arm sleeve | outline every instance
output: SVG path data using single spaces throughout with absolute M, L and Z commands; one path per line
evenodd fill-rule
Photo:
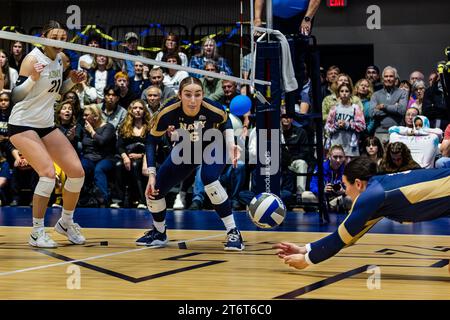
M 160 137 L 156 137 L 151 134 L 147 135 L 145 146 L 146 144 L 146 151 L 147 167 L 150 168 L 156 168 L 156 147 L 160 142 L 162 138 Z
M 324 261 L 337 254 L 342 248 L 353 244 L 364 234 L 379 221 L 383 217 L 375 217 L 377 211 L 381 206 L 385 199 L 384 190 L 379 183 L 374 182 L 374 184 L 358 197 L 355 202 L 351 211 L 345 220 L 338 228 L 335 232 L 309 245 L 311 249 L 307 254 L 309 260 L 314 264 Z
M 125 142 L 122 136 L 122 135 L 119 134 L 118 136 L 117 147 L 119 156 L 120 155 L 123 153 L 126 153 L 125 144 Z
M 378 104 L 377 98 L 375 94 L 373 95 L 372 96 L 370 102 L 370 116 L 373 118 L 381 118 L 387 115 L 386 114 L 383 110 L 381 110 L 375 109 Z
M 22 100 L 27 96 L 34 86 L 36 82 L 30 78 L 32 77 L 30 75 L 29 77 L 23 76 L 19 76 L 18 80 L 16 81 L 16 85 L 13 90 L 12 93 L 12 99 L 14 103 L 16 103 Z

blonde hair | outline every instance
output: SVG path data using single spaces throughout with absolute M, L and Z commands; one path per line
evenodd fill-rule
M 93 127 L 97 128 L 101 126 L 105 121 L 103 119 L 102 115 L 102 111 L 98 105 L 96 104 L 90 104 L 84 106 L 84 110 L 87 110 L 91 112 L 96 118 L 95 126 Z
M 358 93 L 358 89 L 360 85 L 363 81 L 366 81 L 368 84 L 368 93 L 366 98 L 370 99 L 374 92 L 373 86 L 371 82 L 368 80 L 364 78 L 358 80 L 355 85 L 353 89 L 353 95 L 359 97 Z
M 123 137 L 128 138 L 133 137 L 134 117 L 132 113 L 132 108 L 134 104 L 139 103 L 143 106 L 144 114 L 142 119 L 143 125 L 144 130 L 142 130 L 141 137 L 145 137 L 150 130 L 150 122 L 151 118 L 150 113 L 145 103 L 142 99 L 136 99 L 131 102 L 127 110 L 127 114 L 122 124 L 119 129 L 119 134 Z
M 112 58 L 108 57 L 106 57 L 107 59 L 107 63 L 105 67 L 108 70 L 112 68 L 114 63 Z M 98 66 L 96 58 L 100 55 L 95 55 L 93 61 L 91 65 L 91 69 L 97 69 Z

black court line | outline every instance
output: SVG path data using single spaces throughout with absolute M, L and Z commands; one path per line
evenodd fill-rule
M 206 261 L 206 262 L 190 266 L 172 270 L 150 275 L 137 278 L 118 272 L 108 269 L 97 266 L 84 262 L 73 262 L 73 264 L 92 270 L 97 272 L 124 280 L 133 283 L 138 283 L 154 279 L 168 276 L 176 274 L 206 267 L 221 263 L 228 262 L 225 260 L 201 260 L 183 259 L 189 256 L 192 256 L 201 254 L 203 253 L 192 253 L 183 255 L 170 258 L 166 258 L 161 260 L 182 261 L 191 261 L 195 262 Z M 76 260 L 66 256 L 50 251 L 43 249 L 35 249 L 35 251 L 60 260 L 67 261 L 76 261 Z
M 365 265 L 348 271 L 323 280 L 289 292 L 273 298 L 276 299 L 296 299 L 300 296 L 318 289 L 328 286 L 332 284 L 348 278 L 360 273 L 367 271 L 367 270 L 370 265 Z
M 393 255 L 397 253 L 411 254 L 412 255 L 425 256 L 432 257 L 433 255 L 407 251 L 400 250 L 388 248 L 383 248 L 385 249 L 381 249 L 374 252 L 376 253 L 380 253 L 386 255 Z
M 339 281 L 347 279 L 355 275 L 359 274 L 368 270 L 371 265 L 362 266 L 317 282 L 281 295 L 273 298 L 276 299 L 298 299 L 299 296 L 303 295 L 318 289 L 326 287 Z M 388 277 L 388 278 L 393 280 L 434 281 L 439 281 L 450 282 L 450 278 L 448 277 L 419 276 L 415 275 L 387 275 L 383 275 L 384 278 Z M 440 268 L 444 267 L 450 263 L 450 260 L 446 259 L 442 259 L 434 264 L 428 266 L 406 265 L 375 265 L 378 267 L 386 267 L 409 268 Z

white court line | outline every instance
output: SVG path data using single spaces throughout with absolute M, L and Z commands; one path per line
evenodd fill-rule
M 57 263 L 40 266 L 23 269 L 20 269 L 12 271 L 0 273 L 0 276 L 5 276 L 20 273 L 48 268 L 70 264 L 73 264 L 79 262 L 83 262 L 102 258 L 120 255 L 133 252 L 137 252 L 149 249 L 159 248 L 162 246 L 150 246 L 147 247 L 129 250 L 100 255 L 87 258 Z M 224 234 L 214 235 L 205 237 L 186 240 L 175 242 L 175 244 L 191 242 L 220 237 Z

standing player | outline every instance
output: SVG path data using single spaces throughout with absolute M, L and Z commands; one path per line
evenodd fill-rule
M 146 191 L 148 208 L 152 214 L 154 227 L 135 242 L 139 245 L 164 245 L 168 242 L 165 223 L 166 207 L 165 196 L 173 186 L 186 178 L 201 163 L 201 178 L 208 196 L 216 211 L 221 218 L 227 230 L 227 242 L 224 249 L 239 251 L 244 249 L 242 237 L 236 226 L 232 212 L 231 205 L 225 190 L 218 180 L 226 164 L 227 151 L 215 149 L 214 157 L 214 161 L 209 161 L 202 156 L 200 161 L 195 161 L 185 153 L 191 151 L 194 158 L 198 156 L 199 152 L 205 150 L 211 144 L 202 138 L 209 129 L 220 129 L 220 135 L 225 138 L 226 147 L 234 166 L 241 154 L 239 148 L 234 142 L 234 136 L 231 123 L 221 105 L 204 98 L 204 93 L 201 82 L 196 78 L 188 77 L 181 82 L 177 99 L 171 101 L 155 116 L 151 131 L 147 139 L 147 157 L 149 178 Z M 158 139 L 162 137 L 171 125 L 177 129 L 177 133 L 189 141 L 181 141 L 173 149 L 170 155 L 161 166 L 156 175 L 155 160 L 155 148 Z M 181 149 L 176 147 L 187 144 L 191 149 L 181 151 L 186 161 L 175 165 L 177 154 Z M 203 141 L 208 145 L 202 145 Z M 201 145 L 199 150 L 197 144 Z
M 277 250 L 278 256 L 283 259 L 286 264 L 297 269 L 304 269 L 310 265 L 319 263 L 337 254 L 342 248 L 352 245 L 378 222 L 385 217 L 398 222 L 418 222 L 436 219 L 450 214 L 450 169 L 424 169 L 376 176 L 377 166 L 368 157 L 361 157 L 353 160 L 345 167 L 343 181 L 346 186 L 346 194 L 353 199 L 352 211 L 335 232 L 317 241 L 301 247 L 291 243 L 280 243 L 274 246 Z
M 35 48 L 26 56 L 21 66 L 19 78 L 12 94 L 15 103 L 10 116 L 8 126 L 8 132 L 12 143 L 23 155 L 39 176 L 39 181 L 34 192 L 32 205 L 33 223 L 33 229 L 29 239 L 29 244 L 34 247 L 53 248 L 58 246 L 44 230 L 44 218 L 48 202 L 55 185 L 55 176 L 54 161 L 66 173 L 67 177 L 63 193 L 63 207 L 62 216 L 54 227 L 57 232 L 67 236 L 72 243 L 82 244 L 86 241 L 79 229 L 79 225 L 73 222 L 73 215 L 84 180 L 84 172 L 78 157 L 70 142 L 54 125 L 54 104 L 60 93 L 67 92 L 74 84 L 84 80 L 84 74 L 79 71 L 71 71 L 67 80 L 63 81 L 65 56 L 61 53 L 62 48 L 47 47 Z M 42 36 L 49 39 L 67 41 L 67 33 L 59 23 L 51 20 L 48 25 L 43 28 Z

